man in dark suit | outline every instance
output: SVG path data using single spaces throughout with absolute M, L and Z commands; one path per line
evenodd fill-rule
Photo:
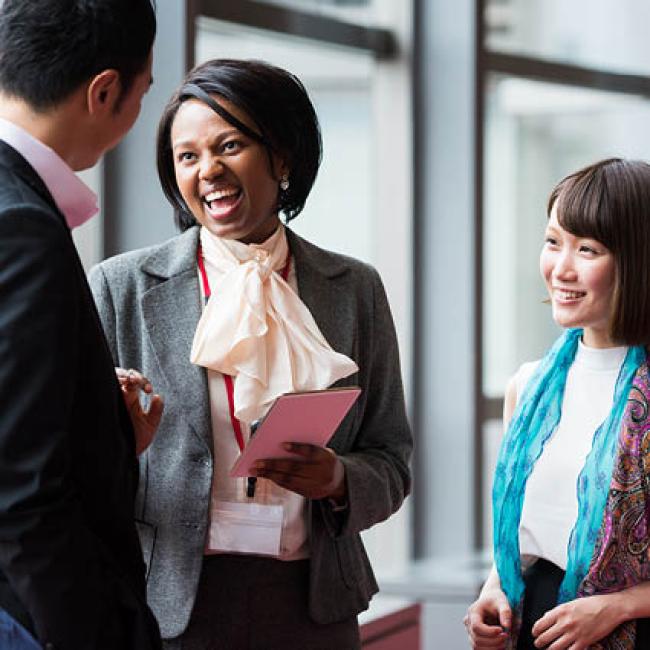
M 157 625 L 145 602 L 144 566 L 133 516 L 133 503 L 137 482 L 134 429 L 119 388 L 108 349 L 70 231 L 96 212 L 96 198 L 73 173 L 91 166 L 129 130 L 139 113 L 141 99 L 151 83 L 151 53 L 156 24 L 151 0 L 4 0 L 0 7 L 0 645 L 1 649 L 37 647 L 64 650 L 149 650 L 161 647 Z M 159 409 L 150 419 L 139 411 L 140 423 L 151 431 L 160 415 Z

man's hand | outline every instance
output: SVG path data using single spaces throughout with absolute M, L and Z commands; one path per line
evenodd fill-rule
M 164 407 L 163 401 L 160 395 L 153 394 L 153 387 L 147 378 L 137 371 L 132 369 L 126 370 L 116 366 L 115 371 L 122 390 L 123 397 L 135 432 L 136 455 L 143 453 L 150 445 L 160 422 Z M 139 396 L 140 390 L 152 395 L 148 411 L 143 410 Z

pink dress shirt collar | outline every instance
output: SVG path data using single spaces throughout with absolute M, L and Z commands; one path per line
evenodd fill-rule
M 64 160 L 53 150 L 35 138 L 22 128 L 5 119 L 0 118 L 0 140 L 5 142 L 21 154 L 34 169 L 46 186 L 57 206 L 64 216 L 68 225 L 71 229 L 81 225 L 98 212 L 97 197 L 77 176 Z

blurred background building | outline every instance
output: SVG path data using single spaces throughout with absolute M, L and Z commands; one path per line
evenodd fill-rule
M 537 358 L 556 335 L 537 270 L 548 192 L 562 176 L 589 162 L 612 155 L 650 159 L 650 4 L 641 0 L 251 0 L 158 0 L 159 32 L 155 46 L 154 85 L 146 98 L 139 122 L 120 147 L 83 176 L 101 195 L 102 215 L 74 233 L 86 267 L 109 255 L 162 241 L 175 233 L 170 209 L 159 188 L 154 163 L 156 125 L 165 103 L 190 66 L 214 57 L 261 58 L 291 70 L 306 84 L 322 123 L 324 162 L 304 212 L 292 225 L 298 233 L 324 247 L 364 259 L 378 268 L 386 285 L 398 331 L 408 403 L 416 439 L 414 494 L 397 516 L 367 532 L 364 538 L 385 591 L 424 601 L 424 648 L 466 648 L 462 615 L 474 595 L 489 561 L 491 473 L 501 434 L 500 416 L 505 383 L 523 361 Z

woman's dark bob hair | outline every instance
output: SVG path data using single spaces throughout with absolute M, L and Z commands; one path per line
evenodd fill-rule
M 291 73 L 262 61 L 250 60 L 215 59 L 202 64 L 190 71 L 180 88 L 173 95 L 164 110 L 159 125 L 157 139 L 157 168 L 163 191 L 174 208 L 177 226 L 183 231 L 197 223 L 182 197 L 176 183 L 171 142 L 171 128 L 178 110 L 184 101 L 196 98 L 196 87 L 213 97 L 218 103 L 220 98 L 227 100 L 247 114 L 254 123 L 269 156 L 270 165 L 273 152 L 281 155 L 289 165 L 289 189 L 278 193 L 278 210 L 284 213 L 287 222 L 301 212 L 315 180 L 322 156 L 322 147 L 319 123 L 313 106 L 302 83 Z M 228 119 L 236 128 L 241 127 Z
M 557 206 L 557 219 L 562 228 L 576 236 L 595 239 L 609 249 L 615 260 L 615 284 L 610 325 L 610 336 L 614 342 L 625 345 L 650 345 L 650 164 L 641 161 L 610 158 L 590 165 L 564 178 L 553 190 L 549 198 L 547 212 L 550 217 L 552 207 Z

